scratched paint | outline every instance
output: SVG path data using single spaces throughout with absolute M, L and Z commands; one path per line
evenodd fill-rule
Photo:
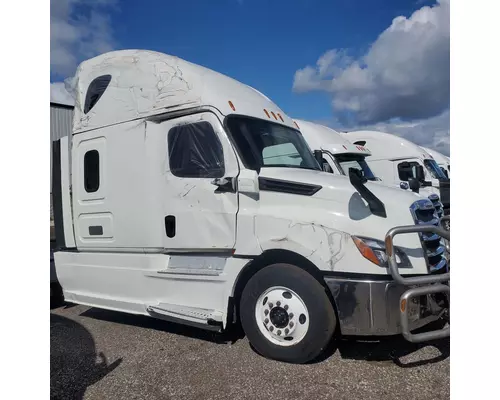
M 72 90 L 75 95 L 75 104 L 73 124 L 74 133 L 139 119 L 152 117 L 169 112 L 184 110 L 202 106 L 214 107 L 225 116 L 235 111 L 228 106 L 228 100 L 232 101 L 239 113 L 259 118 L 263 118 L 262 111 L 265 107 L 277 111 L 284 119 L 283 124 L 293 127 L 293 121 L 278 107 L 262 94 L 249 86 L 209 69 L 189 62 L 174 56 L 148 50 L 123 50 L 106 53 L 83 62 L 78 67 Z M 111 75 L 110 83 L 94 107 L 87 113 L 82 112 L 88 87 L 93 80 L 101 75 Z
M 286 249 L 298 245 L 305 250 L 304 256 L 310 259 L 314 256 L 319 258 L 333 270 L 334 270 L 336 263 L 342 259 L 345 253 L 345 242 L 351 237 L 347 233 L 327 227 L 322 224 L 302 222 L 282 218 L 264 217 L 256 216 L 256 234 L 262 251 L 268 250 L 271 244 L 276 248 Z M 261 245 L 266 242 L 268 245 Z

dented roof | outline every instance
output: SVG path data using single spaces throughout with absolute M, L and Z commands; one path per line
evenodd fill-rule
M 75 109 L 73 125 L 74 133 L 162 114 L 167 112 L 212 105 L 224 115 L 233 114 L 244 114 L 294 127 L 293 122 L 276 104 L 256 90 L 229 77 L 204 67 L 188 62 L 177 57 L 157 52 L 144 50 L 121 50 L 103 54 L 83 62 L 79 65 L 75 78 Z M 93 107 L 89 111 L 84 108 L 90 84 L 97 78 L 111 76 L 103 79 L 105 89 Z M 282 121 L 271 117 L 278 114 L 283 117 Z

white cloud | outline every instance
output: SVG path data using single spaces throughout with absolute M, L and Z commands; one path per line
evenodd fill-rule
M 295 72 L 293 87 L 296 92 L 325 91 L 332 94 L 332 106 L 338 118 L 352 118 L 355 124 L 373 124 L 396 118 L 404 120 L 419 120 L 440 115 L 449 108 L 450 87 L 450 41 L 449 0 L 441 0 L 432 7 L 425 6 L 416 11 L 408 18 L 401 16 L 394 19 L 390 27 L 381 33 L 365 55 L 357 59 L 349 58 L 345 49 L 331 49 L 320 57 L 314 66 L 308 66 Z
M 66 90 L 65 83 L 61 82 L 57 82 L 55 83 L 51 83 L 50 92 L 50 101 L 56 103 L 70 105 L 74 105 L 74 99 L 70 93 Z
M 366 125 L 361 125 L 348 129 L 349 131 L 358 130 L 372 130 L 394 134 L 407 139 L 421 146 L 434 149 L 446 155 L 450 155 L 450 126 L 449 122 L 450 114 L 448 110 L 438 115 L 427 119 L 409 122 L 399 120 L 395 120 Z M 342 130 L 343 128 L 337 126 L 335 129 Z
M 51 73 L 66 77 L 73 75 L 79 62 L 84 59 L 112 50 L 115 45 L 108 12 L 116 4 L 116 0 L 51 0 L 50 4 L 51 44 Z

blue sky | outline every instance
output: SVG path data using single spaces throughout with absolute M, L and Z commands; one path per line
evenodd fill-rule
M 378 72 L 365 61 L 370 59 L 370 49 L 382 33 L 390 27 L 396 17 L 410 18 L 414 12 L 426 6 L 436 6 L 436 1 L 408 0 L 222 0 L 146 1 L 124 0 L 51 0 L 51 82 L 59 82 L 73 74 L 77 64 L 84 59 L 108 50 L 126 48 L 144 48 L 169 53 L 216 70 L 254 87 L 267 95 L 292 117 L 323 122 L 337 128 L 370 125 L 376 128 L 392 126 L 396 130 L 437 118 L 441 120 L 449 105 L 449 89 L 434 94 L 427 89 L 426 94 L 437 98 L 435 109 L 423 110 L 428 101 L 421 101 L 422 97 L 413 92 L 423 85 L 401 82 L 383 107 L 369 99 L 387 96 L 387 85 L 365 90 L 359 98 L 360 84 L 364 87 L 366 77 L 360 76 L 355 85 L 346 82 L 358 66 L 365 67 L 372 83 L 380 80 L 377 76 Z M 399 54 L 397 43 L 390 36 L 380 47 L 384 59 L 397 59 L 384 49 L 388 47 L 387 42 Z M 408 106 L 398 108 L 400 93 L 411 93 Z M 321 57 L 331 55 L 333 51 L 336 57 L 326 57 L 330 62 L 324 70 L 318 68 Z M 402 60 L 394 76 L 400 74 L 401 67 L 407 60 Z M 421 50 L 422 57 L 429 53 L 428 47 Z M 435 138 L 427 138 L 425 144 L 430 145 Z M 449 78 L 449 62 L 440 68 L 447 69 Z M 380 65 L 374 55 L 372 65 Z M 418 110 L 413 110 L 411 100 L 415 103 Z M 332 81 L 338 82 L 337 87 L 332 87 Z M 408 47 L 408 39 L 401 46 Z M 442 53 L 438 47 L 435 53 Z M 430 63 L 424 60 L 424 67 Z M 415 57 L 409 53 L 408 59 Z M 441 80 L 435 85 L 443 85 Z

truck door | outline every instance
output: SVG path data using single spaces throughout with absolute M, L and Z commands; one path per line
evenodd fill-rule
M 163 122 L 167 153 L 165 158 L 163 192 L 163 209 L 165 221 L 165 249 L 176 251 L 229 251 L 234 248 L 236 240 L 236 217 L 238 209 L 238 197 L 230 182 L 239 175 L 239 167 L 235 152 L 225 133 L 221 123 L 214 113 L 204 112 Z M 227 178 L 228 185 L 215 185 L 213 180 Z
M 106 149 L 106 138 L 101 136 L 83 139 L 77 138 L 73 139 L 74 152 L 73 165 L 73 201 L 75 236 L 76 244 L 79 249 L 92 248 L 112 247 L 114 242 L 114 218 L 109 208 L 107 192 Z

